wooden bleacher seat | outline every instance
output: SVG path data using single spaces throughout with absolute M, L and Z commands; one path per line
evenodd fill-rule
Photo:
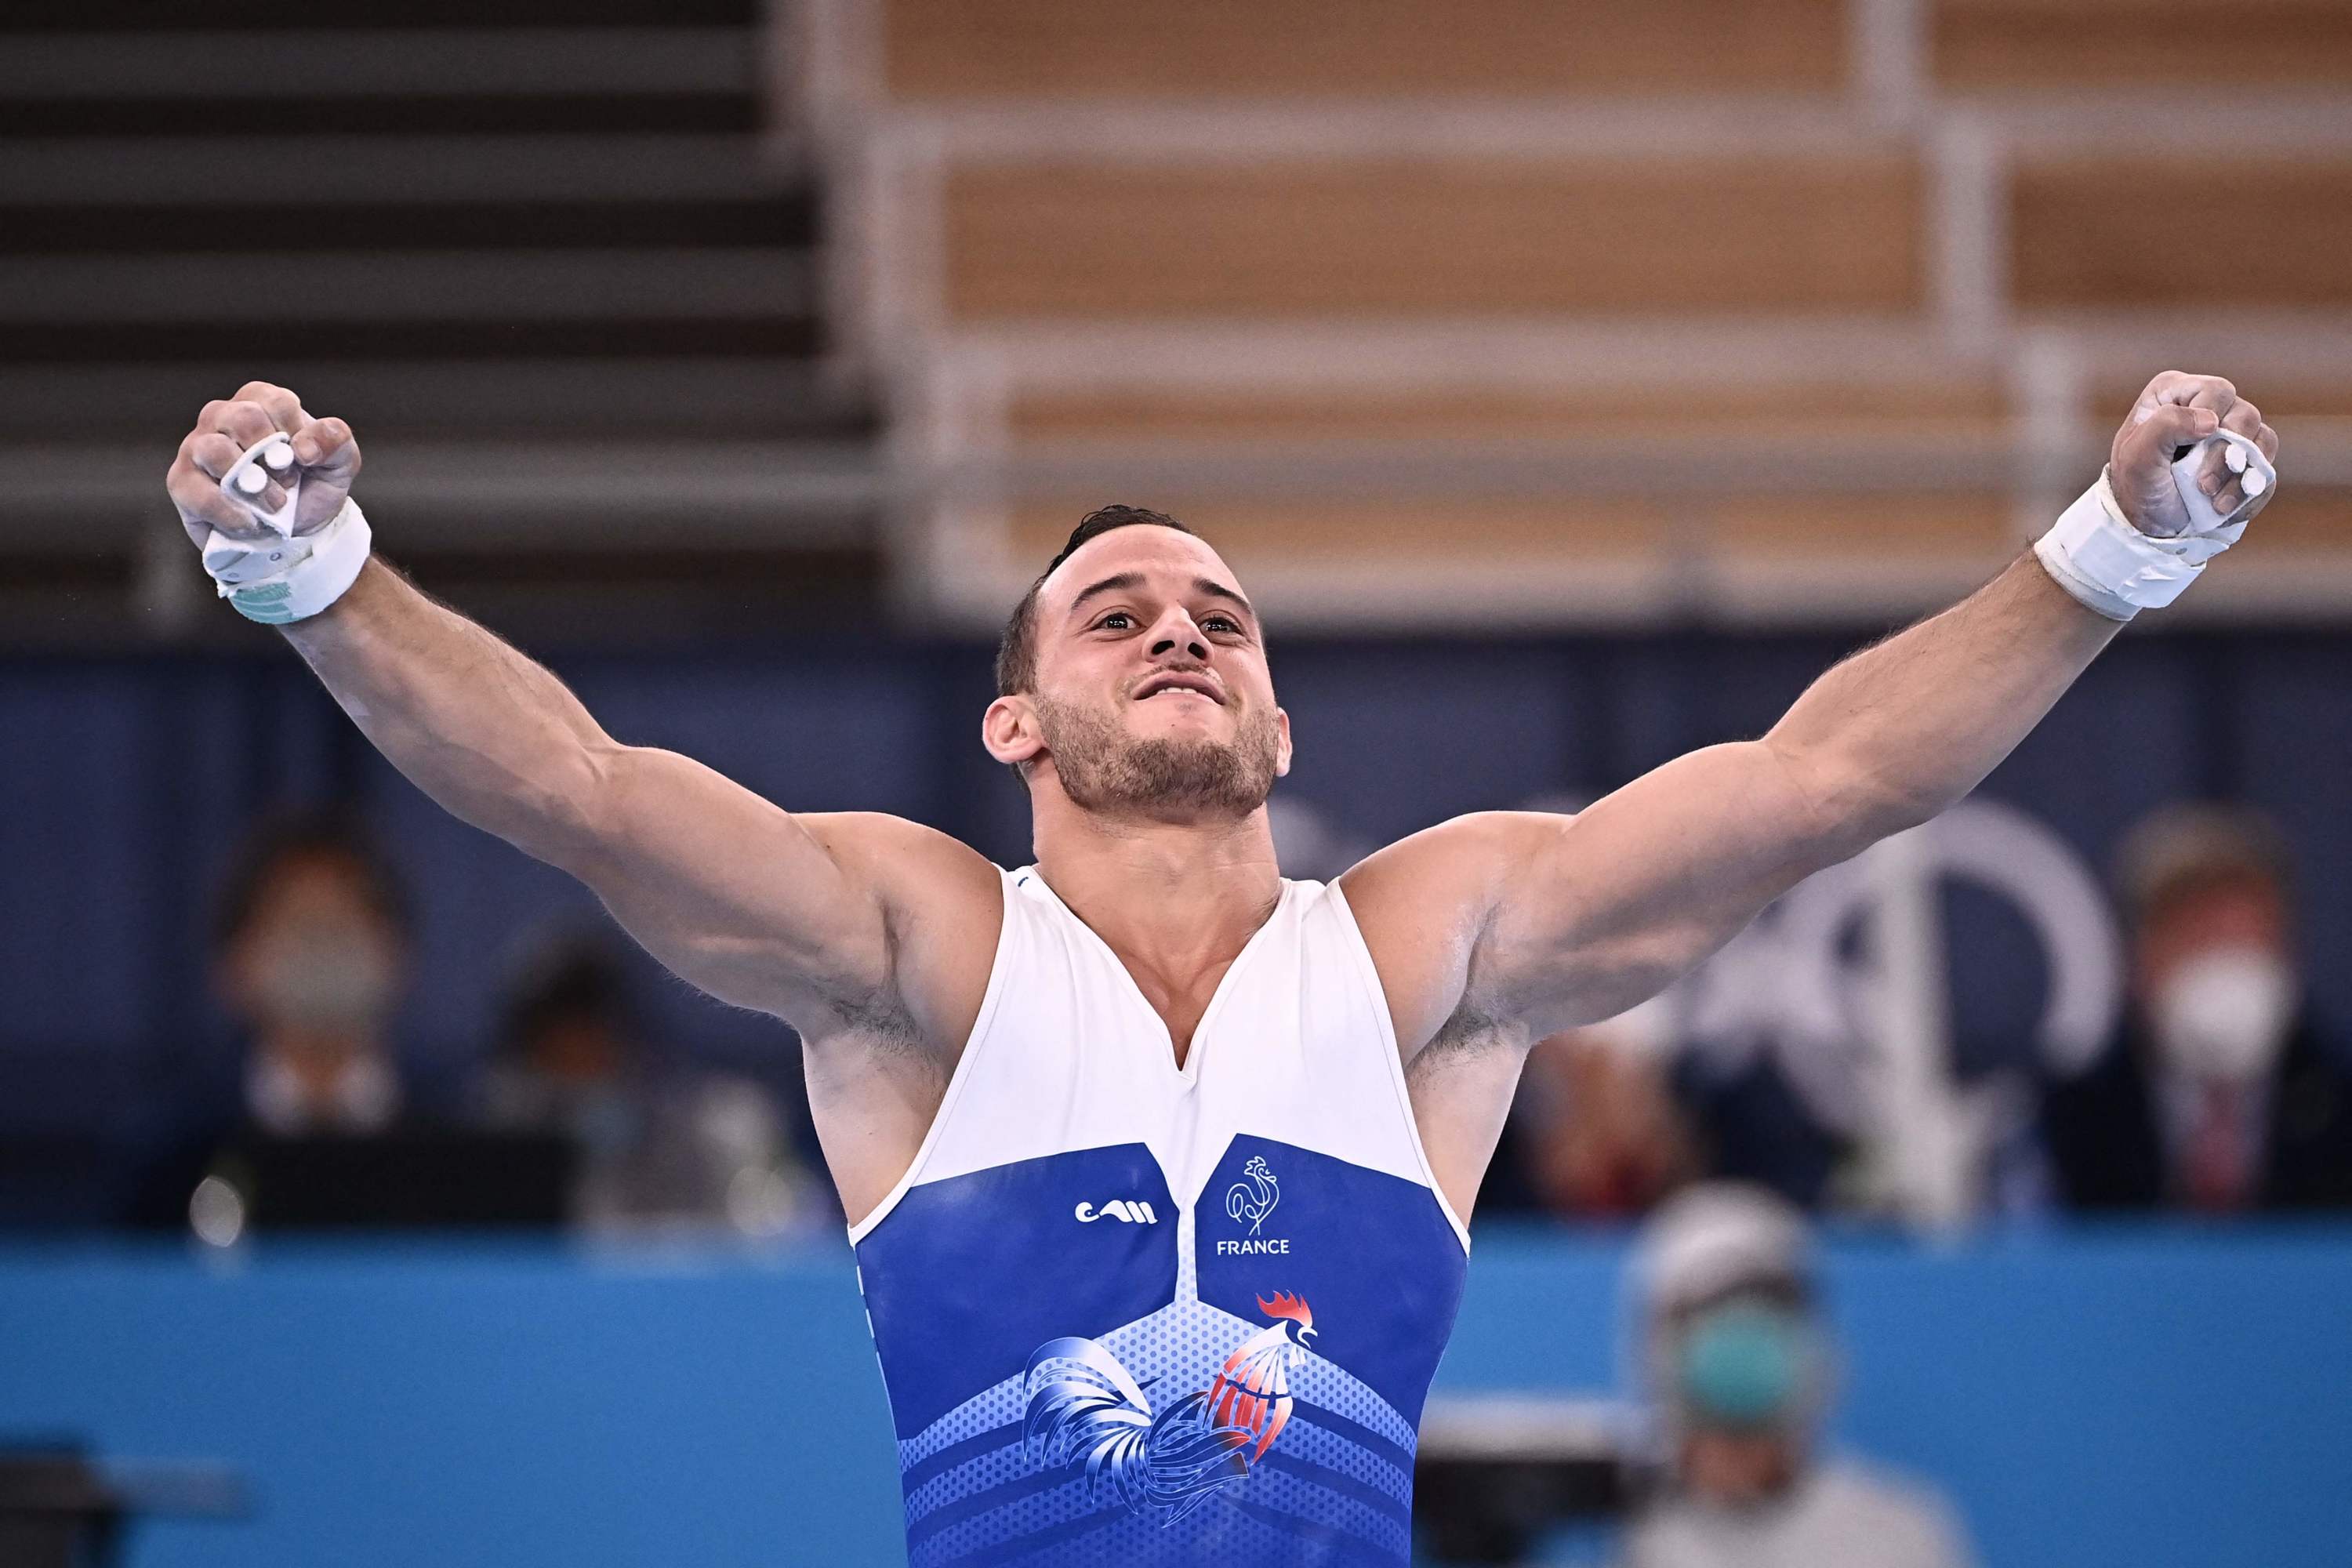
M 885 0 L 880 17 L 887 88 L 893 99 L 916 104 L 969 100 L 1335 99 L 1440 96 L 1507 97 L 1596 93 L 1832 92 L 1843 79 L 1842 0 L 1646 0 L 1638 5 L 1588 0 L 1197 0 L 1173 7 L 1107 5 L 1095 0 Z
M 2352 419 L 2290 413 L 2326 342 L 2352 342 L 2351 11 L 2337 0 L 2252 0 L 2215 18 L 2212 49 L 2152 0 L 1683 0 L 1634 7 L 1519 0 L 1314 0 L 1276 7 L 1219 0 L 1155 13 L 1070 0 L 821 0 L 868 39 L 855 118 L 831 127 L 860 146 L 876 291 L 871 351 L 899 372 L 908 451 L 929 493 L 929 591 L 978 607 L 1014 591 L 1083 510 L 1113 499 L 1187 510 L 1277 594 L 1444 622 L 1501 602 L 1538 617 L 1867 615 L 1925 607 L 1982 579 L 2094 471 L 2116 411 L 2097 410 L 2119 365 L 2140 382 L 2168 363 L 2230 369 L 2286 419 L 2294 488 L 2265 518 L 2265 555 L 2303 562 L 2352 529 Z M 1579 490 L 1577 462 L 1595 439 L 1618 443 L 1656 482 Z M 2179 195 L 2214 190 L 2211 230 L 2183 245 Z
M 2352 154 L 2315 155 L 2301 149 L 2265 155 L 2257 144 L 2185 158 L 2165 151 L 2126 156 L 2109 153 L 2023 158 L 2015 171 L 2011 204 L 2015 303 L 2023 310 L 2152 310 L 2205 306 L 2221 298 L 2239 310 L 2352 310 Z M 2183 243 L 2179 200 L 2193 192 L 2215 193 L 2211 216 L 2194 243 Z
M 1928 0 L 1928 47 L 1935 86 L 1956 92 L 2109 92 L 2163 85 L 2218 91 L 2341 85 L 2352 81 L 2352 9 L 2338 0 L 2240 0 L 2192 25 L 2168 0 Z
M 194 17 L 133 0 L 84 0 L 72 7 L 15 6 L 0 21 L 0 457 L 17 481 L 1 526 L 23 571 L 0 601 L 42 628 L 118 625 L 131 605 L 220 632 L 161 487 L 170 445 L 207 401 L 254 379 L 278 381 L 361 430 L 370 457 L 363 491 L 404 565 L 503 625 L 574 624 L 583 584 L 661 620 L 681 601 L 699 622 L 718 595 L 852 569 L 874 576 L 873 407 L 824 361 L 815 171 L 766 141 L 757 0 L 361 0 L 305 15 L 235 0 Z M 571 581 L 539 623 L 509 615 L 532 574 Z
M 1249 163 L 1043 162 L 955 170 L 943 197 L 950 312 L 961 321 L 1053 318 L 1448 317 L 1598 312 L 1915 311 L 1924 306 L 1920 172 L 1907 157 L 1864 154 L 1849 157 L 1685 157 L 1606 161 L 1285 160 Z
M 1169 440 L 1233 442 L 1573 440 L 1729 436 L 1768 439 L 1868 440 L 1879 437 L 1925 437 L 1984 442 L 2000 439 L 2009 414 L 2006 390 L 1988 370 L 1956 368 L 1953 374 L 1904 382 L 1815 374 L 1732 379 L 1693 376 L 1678 381 L 1580 383 L 1570 373 L 1550 385 L 1483 384 L 1465 368 L 1433 384 L 1381 387 L 1328 384 L 1283 386 L 1171 384 L 1141 378 L 1125 384 L 1020 389 L 1007 408 L 1007 429 L 1021 443 Z

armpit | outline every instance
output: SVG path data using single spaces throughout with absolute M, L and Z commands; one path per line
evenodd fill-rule
M 1500 1050 L 1524 1051 L 1530 1042 L 1528 1028 L 1465 999 L 1417 1054 L 1414 1062 L 1438 1061 L 1450 1057 L 1467 1057 Z
M 827 1031 L 828 1046 L 851 1038 L 878 1053 L 898 1056 L 926 1056 L 933 1052 L 911 1010 L 894 994 L 879 993 L 856 999 L 835 998 L 825 1005 L 833 1026 Z

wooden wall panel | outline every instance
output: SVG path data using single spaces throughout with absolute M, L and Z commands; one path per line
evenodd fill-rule
M 2229 88 L 2352 83 L 2352 6 L 2342 0 L 2236 0 L 2204 22 L 2188 18 L 2171 0 L 1935 0 L 1930 33 L 1934 79 L 1943 88 L 1958 90 L 2021 89 L 2079 90 L 2167 84 L 2225 92 Z
M 1139 6 L 1108 0 L 884 0 L 887 83 L 902 101 L 989 97 L 1128 100 L 1241 96 L 1279 99 L 1433 94 L 1502 95 L 1748 90 L 1829 92 L 1845 79 L 1844 10 L 1841 0 L 1185 0 L 1182 5 Z
M 1735 564 L 1766 561 L 1844 563 L 1983 560 L 1989 572 L 2026 543 L 2015 535 L 2013 504 L 2004 492 L 1799 495 L 1583 501 L 1571 498 L 1449 496 L 1320 502 L 1288 499 L 1152 497 L 1129 498 L 1183 518 L 1234 564 L 1328 561 L 1359 574 L 1369 565 L 1391 564 L 1402 574 L 1430 565 L 1459 566 L 1488 560 L 1504 572 L 1515 562 L 1597 560 L 1633 563 L 1702 554 Z M 1092 502 L 1051 503 L 1032 500 L 1014 510 L 1010 544 L 1016 561 L 1050 560 Z
M 1538 498 L 1456 496 L 1403 499 L 1318 500 L 1239 497 L 1152 496 L 1131 499 L 1183 519 L 1243 573 L 1253 563 L 1331 562 L 1360 569 L 1369 561 L 1395 563 L 1401 571 L 1431 563 L 1461 564 L 1469 541 L 1475 554 L 1502 561 L 1601 556 L 1622 561 L 1664 556 L 1670 540 L 1668 513 L 1656 506 L 1582 503 Z M 1064 503 L 1031 500 L 1017 508 L 1011 521 L 1011 548 L 1015 561 L 1050 561 L 1094 500 Z
M 2352 552 L 2352 489 L 2296 483 L 2291 463 L 2284 468 L 2278 499 L 2254 520 L 2242 542 L 2213 566 L 2224 580 L 2232 562 L 2279 563 L 2298 554 L 2342 557 Z M 2283 449 L 2282 461 L 2289 461 L 2289 454 Z
M 2027 543 L 2016 535 L 2013 502 L 2004 492 L 1990 489 L 1982 492 L 1935 492 L 1735 498 L 1709 504 L 1708 544 L 1729 563 L 1804 560 L 1862 566 L 1874 562 L 1976 557 L 1994 565 Z
M 1587 312 L 1914 310 L 1922 301 L 1920 182 L 1914 164 L 1895 155 L 1801 159 L 1647 159 L 1610 163 L 1490 161 L 980 166 L 952 173 L 944 216 L 950 315 L 959 320 L 1444 316 Z
M 2340 156 L 2247 158 L 2085 157 L 2026 163 L 2016 171 L 2012 214 L 2014 298 L 2023 309 L 2166 307 L 2342 309 L 2352 306 L 2352 160 Z M 2184 230 L 2184 205 L 2200 192 L 2211 198 L 2195 205 L 2194 229 Z
M 1997 440 L 2009 416 L 2005 391 L 1994 378 L 1957 375 L 1945 381 L 1899 385 L 1772 382 L 1748 378 L 1682 386 L 1596 384 L 1570 389 L 1486 387 L 1424 389 L 1192 387 L 1141 384 L 1098 390 L 1032 390 L 1016 395 L 1009 411 L 1010 429 L 1022 439 L 1232 440 L 1236 441 L 1562 439 L 1610 435 L 1703 435 L 1712 433 L 1796 438 L 1949 434 L 1957 439 Z

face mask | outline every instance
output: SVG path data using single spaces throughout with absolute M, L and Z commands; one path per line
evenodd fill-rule
M 2160 1058 L 2170 1069 L 2198 1079 L 2242 1082 L 2260 1076 L 2274 1063 L 2292 1023 L 2295 987 L 2291 971 L 2276 955 L 2257 947 L 2216 948 L 2182 963 L 2160 986 L 2151 1005 L 2152 1027 Z
M 1709 1426 L 1756 1427 L 1776 1425 L 1796 1412 L 1803 1398 L 1810 1373 L 1812 1337 L 1803 1322 L 1787 1310 L 1756 1303 L 1732 1303 L 1706 1313 L 1691 1325 L 1681 1344 L 1677 1369 L 1680 1394 L 1692 1416 Z
M 260 1004 L 274 1018 L 289 1026 L 321 1030 L 352 1030 L 373 1024 L 390 1005 L 395 981 L 393 962 L 381 944 L 361 930 L 321 927 L 271 942 L 259 959 L 256 981 Z

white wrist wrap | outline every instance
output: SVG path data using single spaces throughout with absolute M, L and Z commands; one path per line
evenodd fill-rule
M 304 535 L 237 541 L 214 530 L 202 553 L 205 569 L 216 581 L 218 594 L 249 620 L 279 626 L 311 616 L 331 605 L 355 581 L 371 552 L 372 531 L 356 501 L 347 498 L 336 514 L 323 527 Z
M 2130 619 L 2140 608 L 2160 608 L 2172 603 L 2202 571 L 2206 563 L 2243 535 L 2245 521 L 2173 538 L 2157 538 L 2142 532 L 2126 519 L 2104 469 L 2099 479 L 2069 507 L 2035 545 L 2035 555 L 2053 578 L 2085 606 L 2119 622 Z

